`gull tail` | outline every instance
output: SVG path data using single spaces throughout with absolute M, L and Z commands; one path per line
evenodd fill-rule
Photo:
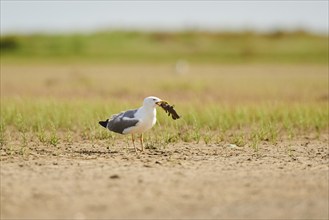
M 105 128 L 106 128 L 109 120 L 108 118 L 106 121 L 99 121 L 99 124 Z

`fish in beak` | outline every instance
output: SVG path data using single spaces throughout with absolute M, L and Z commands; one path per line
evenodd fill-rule
M 168 113 L 168 116 L 172 115 L 170 116 L 175 120 L 180 118 L 180 117 L 174 109 L 174 106 L 172 106 L 166 101 L 162 100 L 155 103 L 164 109 L 165 112 Z
M 163 106 L 161 105 L 165 105 L 169 103 L 168 102 L 163 100 L 156 102 L 157 105 L 161 107 Z

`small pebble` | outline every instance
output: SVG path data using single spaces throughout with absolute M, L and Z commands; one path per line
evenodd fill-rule
M 115 174 L 113 175 L 112 175 L 108 178 L 113 179 L 119 179 L 120 178 L 119 175 Z

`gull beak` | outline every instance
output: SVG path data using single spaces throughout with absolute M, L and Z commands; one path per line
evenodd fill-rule
M 162 103 L 167 104 L 169 102 L 162 100 L 159 101 L 155 103 L 159 106 L 161 106 Z

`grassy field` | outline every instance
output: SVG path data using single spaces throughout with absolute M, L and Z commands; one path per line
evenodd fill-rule
M 279 67 L 275 65 L 235 65 L 197 64 L 191 65 L 189 73 L 185 75 L 177 75 L 172 66 L 163 64 L 135 65 L 122 66 L 118 64 L 97 66 L 93 65 L 10 65 L 2 65 L 1 146 L 12 140 L 17 140 L 20 146 L 25 148 L 32 142 L 55 146 L 60 143 L 84 140 L 90 141 L 103 140 L 114 143 L 118 141 L 127 140 L 122 136 L 110 133 L 99 126 L 97 122 L 113 114 L 126 109 L 139 107 L 144 97 L 151 95 L 156 95 L 176 105 L 177 112 L 182 115 L 182 119 L 174 121 L 159 108 L 158 113 L 158 124 L 147 136 L 149 147 L 162 147 L 175 142 L 212 143 L 233 143 L 239 146 L 248 146 L 257 149 L 258 144 L 264 141 L 273 143 L 286 139 L 297 139 L 302 135 L 320 136 L 328 131 L 328 68 L 322 65 L 284 65 Z
M 54 145 L 76 136 L 88 140 L 114 138 L 122 138 L 99 128 L 97 121 L 119 111 L 139 106 L 144 97 L 154 95 L 176 104 L 178 112 L 183 116 L 181 120 L 172 121 L 160 109 L 159 114 L 159 124 L 149 137 L 159 145 L 182 141 L 189 142 L 227 142 L 256 147 L 260 141 L 275 141 L 283 137 L 291 137 L 309 133 L 318 136 L 322 133 L 328 131 L 328 36 L 318 36 L 303 32 L 278 32 L 263 34 L 248 32 L 234 33 L 181 32 L 173 33 L 149 33 L 116 31 L 95 33 L 87 35 L 49 35 L 1 36 L 1 146 L 16 137 L 22 143 L 26 143 L 26 134 L 31 140 Z

